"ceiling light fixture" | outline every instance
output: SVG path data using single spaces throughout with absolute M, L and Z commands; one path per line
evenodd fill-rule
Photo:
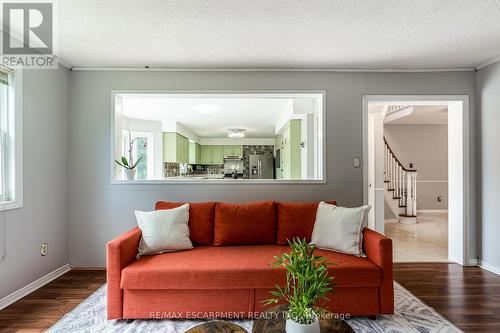
M 219 106 L 211 104 L 200 104 L 194 106 L 194 110 L 202 114 L 213 114 L 218 112 L 222 109 Z
M 228 135 L 229 138 L 244 138 L 246 134 L 242 133 L 246 130 L 244 129 L 229 129 L 230 133 Z

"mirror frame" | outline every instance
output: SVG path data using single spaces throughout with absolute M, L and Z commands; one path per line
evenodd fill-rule
M 327 172 L 326 131 L 326 125 L 327 121 L 326 114 L 326 90 L 138 90 L 128 89 L 126 90 L 111 90 L 110 133 L 110 145 L 109 158 L 108 162 L 110 166 L 110 184 L 115 185 L 160 185 L 164 184 L 193 185 L 238 185 L 247 184 L 252 185 L 259 184 L 270 185 L 274 184 L 278 185 L 295 184 L 326 184 Z M 229 181 L 219 180 L 186 180 L 182 179 L 176 180 L 118 180 L 114 179 L 115 173 L 115 163 L 114 159 L 115 149 L 115 96 L 121 94 L 206 94 L 273 94 L 311 94 L 322 95 L 322 135 L 319 141 L 322 145 L 322 179 L 316 179 L 285 180 L 271 179 L 241 179 Z

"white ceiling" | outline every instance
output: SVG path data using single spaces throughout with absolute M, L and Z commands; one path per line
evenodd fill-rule
M 436 105 L 434 106 L 414 106 L 413 114 L 392 121 L 385 123 L 390 125 L 399 124 L 447 124 L 448 112 L 448 105 Z
M 374 69 L 425 69 L 470 68 L 500 55 L 500 0 L 458 0 L 438 1 L 434 0 L 406 1 L 399 0 L 299 1 L 275 1 L 261 0 L 245 1 L 223 0 L 146 1 L 130 0 L 58 0 L 58 37 L 60 58 L 70 66 L 133 66 L 207 68 L 299 68 Z
M 161 121 L 165 125 L 177 122 L 198 136 L 204 138 L 226 138 L 231 128 L 245 129 L 245 137 L 250 138 L 273 138 L 275 134 L 275 126 L 285 118 L 289 118 L 293 112 L 293 99 L 275 98 L 187 98 L 143 97 L 124 96 L 122 112 L 126 117 L 140 119 Z M 197 111 L 195 107 L 203 104 L 214 105 L 220 108 L 218 112 L 210 114 L 203 114 Z

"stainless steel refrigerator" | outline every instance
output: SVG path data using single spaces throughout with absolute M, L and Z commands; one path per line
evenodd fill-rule
M 274 160 L 273 156 L 267 155 L 249 155 L 249 163 L 250 179 L 274 179 Z

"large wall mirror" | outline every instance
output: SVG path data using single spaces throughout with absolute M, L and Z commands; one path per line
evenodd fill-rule
M 324 92 L 135 92 L 113 91 L 112 96 L 112 121 L 113 139 L 112 178 L 114 183 L 141 182 L 281 182 L 302 181 L 320 182 L 324 180 L 325 123 L 324 116 Z

